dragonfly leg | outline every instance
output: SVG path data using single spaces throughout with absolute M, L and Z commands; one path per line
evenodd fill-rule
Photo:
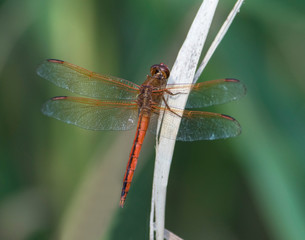
M 163 91 L 172 96 L 174 96 L 180 94 L 187 94 L 182 92 L 173 93 L 167 89 L 166 89 Z
M 179 117 L 183 117 L 181 116 L 172 110 L 171 109 L 168 104 L 164 96 L 162 96 L 162 100 L 163 100 L 167 109 L 174 114 Z

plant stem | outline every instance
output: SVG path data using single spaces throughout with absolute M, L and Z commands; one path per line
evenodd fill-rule
M 173 84 L 184 83 L 184 84 L 196 82 L 203 71 L 209 60 L 227 31 L 244 0 L 238 0 L 234 7 L 218 33 L 202 62 L 197 72 L 196 70 L 205 40 L 209 31 L 211 24 L 218 2 L 218 0 L 205 0 L 200 7 L 183 44 L 179 52 L 171 72 L 171 75 L 168 81 L 168 84 Z M 154 240 L 154 228 L 156 232 L 156 240 L 164 240 L 165 210 L 167 185 L 175 144 L 175 140 L 160 137 L 160 139 L 156 139 L 156 155 L 151 206 L 150 225 L 150 240 Z M 180 119 L 164 113 L 159 119 L 159 132 L 162 137 L 162 133 L 168 130 L 162 127 L 162 120 L 171 122 L 173 126 L 175 126 L 176 131 L 170 135 L 176 136 L 178 132 L 180 123 Z M 175 101 L 175 106 L 180 109 L 184 109 L 187 100 L 188 94 L 183 94 L 174 100 L 169 97 L 167 101 L 169 106 Z

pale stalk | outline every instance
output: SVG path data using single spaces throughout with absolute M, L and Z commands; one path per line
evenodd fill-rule
M 205 0 L 198 11 L 186 38 L 179 52 L 171 72 L 171 75 L 168 81 L 169 84 L 175 84 L 182 83 L 186 84 L 195 82 L 199 78 L 207 63 L 225 34 L 242 4 L 243 0 L 239 0 L 236 4 L 221 28 L 206 55 L 195 76 L 195 72 L 197 67 L 204 43 L 206 39 L 218 2 L 218 0 Z M 156 240 L 164 240 L 165 207 L 167 183 L 175 144 L 175 140 L 160 137 L 156 143 L 156 155 L 153 185 L 151 209 L 150 222 L 150 240 L 154 240 L 154 229 L 156 232 Z M 180 98 L 175 98 L 175 100 L 169 98 L 168 101 L 169 106 L 175 101 L 173 105 L 180 109 L 184 109 L 187 100 L 188 94 L 181 94 Z M 171 133 L 172 137 L 177 135 L 180 123 L 180 119 L 164 113 L 164 117 L 160 117 L 160 124 L 163 119 L 168 122 L 171 122 L 173 126 L 176 126 L 176 133 Z M 168 130 L 161 126 L 160 131 L 160 135 Z M 153 221 L 155 217 L 155 225 Z
M 194 78 L 193 82 L 195 83 L 201 75 L 204 69 L 215 51 L 218 46 L 225 35 L 236 15 L 240 10 L 241 5 L 243 4 L 244 0 L 238 0 L 231 11 L 227 18 L 220 29 L 212 43 L 208 50 L 197 71 Z

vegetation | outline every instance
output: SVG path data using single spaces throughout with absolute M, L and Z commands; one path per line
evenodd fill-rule
M 56 1 L 10 0 L 0 4 L 0 72 L 0 239 L 26 239 L 147 239 L 154 154 L 154 137 L 148 137 L 145 142 L 133 183 L 124 209 L 119 208 L 121 184 L 133 138 L 135 132 L 96 132 L 88 131 L 45 117 L 40 111 L 41 105 L 51 96 L 72 94 L 36 76 L 37 65 L 46 58 L 55 58 L 65 60 L 93 71 L 120 77 L 139 83 L 143 82 L 151 64 L 163 62 L 171 67 L 201 1 L 99 1 L 95 0 L 79 1 Z M 305 51 L 304 43 L 305 5 L 302 0 L 278 1 L 247 0 L 229 31 L 207 67 L 200 81 L 229 77 L 239 79 L 246 84 L 248 91 L 247 96 L 239 101 L 208 110 L 227 114 L 236 118 L 243 127 L 243 134 L 235 139 L 187 143 L 177 142 L 168 188 L 166 228 L 185 239 L 260 239 L 299 240 L 305 237 L 304 181 L 305 177 L 304 119 L 305 107 L 304 61 Z M 220 1 L 210 37 L 210 41 L 232 7 L 235 1 Z

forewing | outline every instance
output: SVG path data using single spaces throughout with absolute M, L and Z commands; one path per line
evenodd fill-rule
M 176 109 L 171 109 L 173 112 L 166 110 L 167 114 L 170 114 L 169 118 L 164 117 L 162 124 L 162 128 L 166 131 L 162 131 L 160 136 L 171 139 L 175 139 L 174 133 L 175 131 L 173 124 L 172 118 L 181 118 L 181 122 L 180 126 L 176 140 L 183 141 L 209 140 L 222 139 L 238 136 L 241 132 L 241 128 L 238 122 L 233 118 L 229 116 L 221 114 L 215 113 L 206 112 L 198 111 L 184 111 Z M 151 126 L 150 130 L 154 133 L 156 133 L 157 122 L 158 120 L 158 114 L 153 114 L 151 118 Z
M 173 94 L 170 98 L 174 98 L 179 96 L 179 94 L 184 94 L 191 89 L 191 91 L 187 101 L 186 108 L 192 108 L 209 107 L 209 106 L 221 104 L 232 101 L 237 100 L 246 94 L 246 89 L 244 85 L 239 80 L 233 79 L 221 79 L 217 80 L 213 80 L 192 85 L 175 85 L 171 87 L 166 88 Z
M 93 130 L 128 130 L 134 127 L 137 122 L 137 106 L 134 102 L 128 101 L 115 102 L 107 101 L 103 101 L 92 99 L 77 97 L 54 97 L 46 102 L 43 106 L 42 111 L 45 115 L 52 117 L 67 123 L 75 125 L 82 128 Z
M 78 94 L 82 95 L 96 98 L 117 100 L 122 99 L 135 99 L 138 93 L 139 86 L 133 83 L 126 80 L 110 76 L 98 74 L 80 67 L 61 60 L 50 59 L 45 61 L 38 67 L 37 71 L 38 75 L 50 81 L 56 85 L 63 88 L 71 91 Z

